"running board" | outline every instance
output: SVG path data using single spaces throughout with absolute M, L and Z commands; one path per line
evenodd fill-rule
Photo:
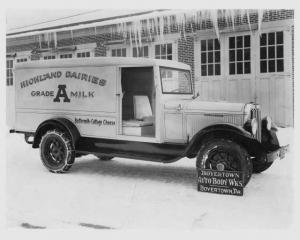
M 183 153 L 187 146 L 183 144 L 164 144 L 150 143 L 129 141 L 113 140 L 104 139 L 88 138 L 80 138 L 78 143 L 76 145 L 76 152 L 88 154 L 89 153 L 97 155 L 109 156 L 114 157 L 120 157 L 136 159 L 152 161 L 159 162 L 172 162 L 177 160 L 181 158 Z

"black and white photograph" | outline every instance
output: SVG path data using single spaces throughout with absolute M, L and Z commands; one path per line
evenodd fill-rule
M 106 8 L 74 9 L 71 4 L 67 9 L 6 8 L 5 39 L 6 63 L 5 98 L 5 126 L 2 131 L 5 143 L 5 228 L 12 230 L 43 231 L 59 229 L 112 231 L 119 230 L 183 230 L 187 231 L 243 229 L 266 230 L 289 230 L 295 225 L 296 166 L 297 158 L 294 154 L 295 104 L 294 70 L 295 8 L 256 7 L 252 8 L 202 8 L 199 4 L 188 9 L 180 8 Z

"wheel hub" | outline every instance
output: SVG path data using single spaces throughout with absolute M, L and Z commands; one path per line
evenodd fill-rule
M 218 163 L 216 166 L 218 171 L 224 171 L 225 169 L 225 165 L 222 163 Z
M 62 161 L 63 161 L 64 157 L 64 151 L 63 147 L 60 142 L 56 141 L 58 140 L 53 140 L 50 146 L 50 154 L 53 160 L 58 163 Z
M 211 169 L 215 169 L 219 171 L 230 170 L 236 170 L 237 167 L 235 162 L 233 156 L 227 152 L 222 150 L 217 150 L 210 155 L 209 160 L 210 165 Z

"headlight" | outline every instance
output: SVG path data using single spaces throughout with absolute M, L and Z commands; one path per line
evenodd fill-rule
M 268 130 L 270 131 L 272 126 L 272 122 L 271 117 L 268 116 L 266 117 L 262 120 L 263 126 L 264 127 Z
M 256 120 L 255 118 L 251 120 L 251 131 L 253 135 L 255 135 L 257 131 L 258 127 L 258 125 L 257 118 Z

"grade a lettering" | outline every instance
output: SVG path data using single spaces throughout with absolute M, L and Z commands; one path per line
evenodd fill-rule
M 31 94 L 31 96 L 36 97 L 34 96 L 38 96 L 53 97 L 54 95 L 54 91 L 32 91 Z

